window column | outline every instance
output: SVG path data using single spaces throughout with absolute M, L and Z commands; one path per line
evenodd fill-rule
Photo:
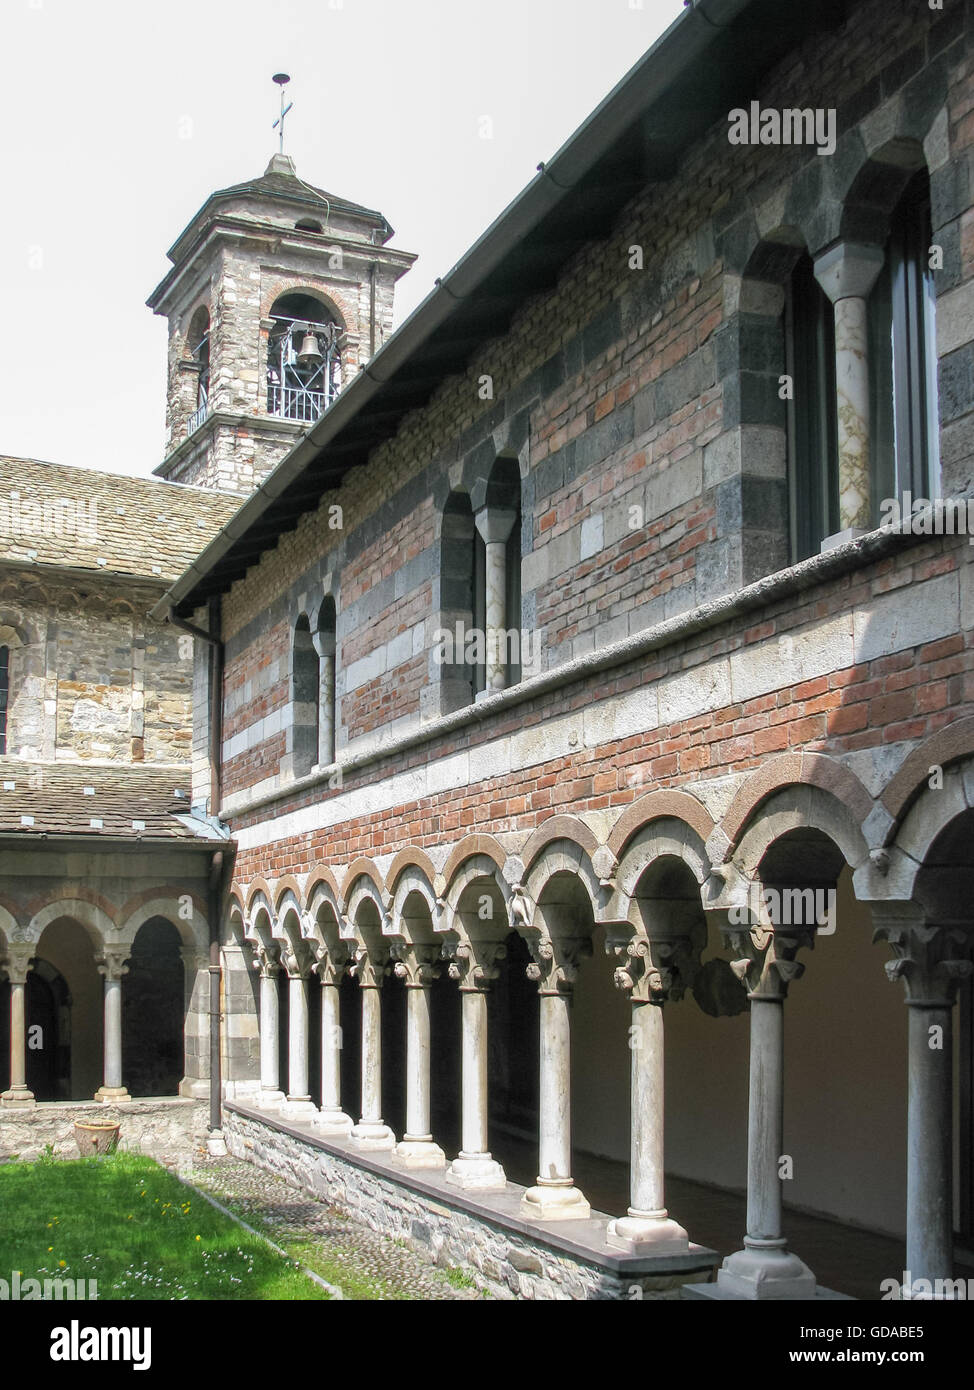
M 514 510 L 495 507 L 486 507 L 477 512 L 475 522 L 478 531 L 485 544 L 486 558 L 485 586 L 486 592 L 486 619 L 485 626 L 486 694 L 505 689 L 507 663 L 505 658 L 507 649 L 506 633 L 511 615 L 507 615 L 507 543 L 518 515 Z
M 839 518 L 840 532 L 859 533 L 871 527 L 870 440 L 870 383 L 868 363 L 867 299 L 885 259 L 881 247 L 842 241 L 814 259 L 815 276 L 834 306 L 835 330 L 838 455 Z

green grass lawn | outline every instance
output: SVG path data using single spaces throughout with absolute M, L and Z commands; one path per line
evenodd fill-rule
M 151 1158 L 120 1152 L 112 1157 L 65 1161 L 49 1159 L 0 1165 L 0 1276 L 9 1280 L 14 1270 L 26 1278 L 96 1280 L 98 1300 L 327 1300 L 327 1292 L 180 1182 Z

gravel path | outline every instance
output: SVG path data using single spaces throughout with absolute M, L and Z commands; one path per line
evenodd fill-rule
M 225 1204 L 289 1251 L 295 1246 L 294 1255 L 343 1289 L 345 1297 L 405 1300 L 470 1300 L 484 1297 L 476 1288 L 451 1285 L 446 1271 L 431 1266 L 410 1249 L 352 1219 L 281 1178 L 247 1162 L 228 1157 L 220 1159 L 197 1157 L 186 1178 Z

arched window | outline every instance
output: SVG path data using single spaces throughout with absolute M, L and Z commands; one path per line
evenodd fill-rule
M 909 491 L 916 497 L 930 497 L 939 487 L 939 427 L 937 401 L 937 361 L 935 341 L 935 290 L 928 252 L 932 241 L 929 175 L 924 167 L 912 176 L 891 215 L 884 262 L 869 300 L 869 330 L 871 467 L 874 519 L 878 520 L 880 501 Z
M 207 417 L 208 409 L 210 378 L 210 323 L 208 310 L 204 306 L 200 306 L 195 313 L 191 322 L 188 340 L 191 355 L 198 368 L 195 410 L 189 424 L 189 434 Z
M 7 754 L 7 726 L 9 695 L 9 687 L 10 647 L 3 644 L 0 648 L 0 754 Z
M 269 414 L 310 423 L 316 420 L 341 389 L 341 327 L 318 300 L 307 294 L 296 292 L 281 296 L 272 307 L 270 316 L 273 322 L 268 339 L 267 372 L 267 409 Z
M 337 617 L 334 599 L 327 595 L 321 607 L 318 624 L 317 647 L 319 659 L 318 681 L 319 685 L 318 753 L 318 764 L 325 767 L 335 762 L 337 749 Z
M 836 374 L 834 316 L 833 305 L 816 279 L 811 258 L 806 252 L 798 258 L 787 285 L 785 299 L 786 371 L 793 384 L 792 397 L 787 403 L 787 432 L 789 460 L 793 559 L 797 562 L 819 552 L 822 539 L 839 531 Z
M 302 614 L 296 623 L 293 636 L 292 663 L 292 769 L 295 776 L 301 776 L 311 771 L 317 759 L 319 707 L 318 703 L 319 663 L 307 615 Z

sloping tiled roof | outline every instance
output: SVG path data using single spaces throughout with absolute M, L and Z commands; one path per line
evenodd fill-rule
M 196 838 L 193 830 L 176 817 L 190 814 L 189 771 L 127 766 L 112 767 L 71 764 L 44 764 L 3 757 L 0 761 L 0 833 L 14 832 L 28 836 L 55 834 L 185 840 Z
M 0 557 L 4 560 L 151 578 L 169 582 L 181 574 L 237 511 L 244 497 L 147 478 L 127 476 L 0 455 Z

